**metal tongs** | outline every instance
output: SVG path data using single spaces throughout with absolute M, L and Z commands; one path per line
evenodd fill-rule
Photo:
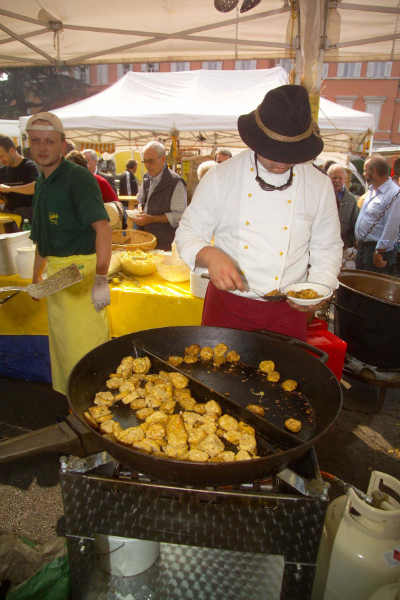
M 280 292 L 276 294 L 264 294 L 261 292 L 257 290 L 251 288 L 247 288 L 247 292 L 248 291 L 256 295 L 260 298 L 265 301 L 273 301 L 271 302 L 285 300 L 287 299 L 287 295 L 281 292 Z M 202 272 L 201 277 L 205 279 L 211 280 L 210 275 L 207 273 L 203 273 Z

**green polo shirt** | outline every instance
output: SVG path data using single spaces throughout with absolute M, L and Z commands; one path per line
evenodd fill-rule
M 33 203 L 33 214 L 31 238 L 37 245 L 39 254 L 44 257 L 49 256 L 68 256 L 82 254 L 91 254 L 95 252 L 95 242 L 96 234 L 91 224 L 100 220 L 109 220 L 96 179 L 87 169 L 67 160 L 63 159 L 57 168 L 47 179 L 41 174 L 36 182 Z

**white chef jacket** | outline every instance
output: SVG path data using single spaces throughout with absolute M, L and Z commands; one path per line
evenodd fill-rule
M 214 245 L 227 253 L 236 263 L 247 281 L 249 288 L 266 292 L 278 288 L 282 289 L 291 283 L 307 281 L 325 284 L 334 289 L 338 286 L 337 276 L 341 266 L 343 244 L 341 238 L 337 206 L 331 179 L 309 163 L 295 165 L 293 171 L 293 183 L 287 190 L 267 192 L 261 189 L 256 179 L 254 152 L 246 150 L 231 159 L 219 164 L 205 175 L 198 184 L 191 203 L 184 212 L 175 236 L 178 253 L 191 269 L 195 268 L 196 255 L 205 246 L 209 246 L 214 238 Z M 288 181 L 289 171 L 281 175 L 269 173 L 258 163 L 260 177 L 274 185 L 280 185 Z M 251 297 L 250 293 L 236 292 Z

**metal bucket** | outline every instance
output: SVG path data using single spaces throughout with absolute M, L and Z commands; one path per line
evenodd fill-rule
M 349 354 L 362 361 L 383 369 L 391 370 L 400 368 L 400 356 L 398 351 L 400 343 L 400 278 L 363 270 L 343 270 L 339 277 L 339 287 L 336 293 L 335 308 L 335 334 L 347 342 Z

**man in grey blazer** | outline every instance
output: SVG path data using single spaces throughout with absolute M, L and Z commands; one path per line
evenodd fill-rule
M 341 235 L 344 245 L 344 249 L 354 246 L 354 230 L 359 211 L 356 198 L 346 187 L 345 184 L 347 177 L 345 168 L 338 164 L 332 164 L 329 168 L 327 172 L 332 181 L 336 197 L 338 208 L 341 231 Z

